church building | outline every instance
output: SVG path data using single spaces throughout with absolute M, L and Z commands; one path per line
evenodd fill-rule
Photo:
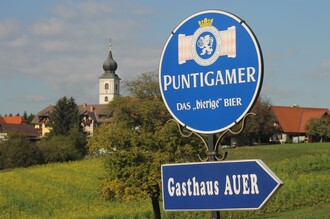
M 81 117 L 81 124 L 88 135 L 93 136 L 94 128 L 100 124 L 110 122 L 110 118 L 107 114 L 107 104 L 113 100 L 115 96 L 120 96 L 120 78 L 115 72 L 118 66 L 116 62 L 113 58 L 112 51 L 112 45 L 110 40 L 109 47 L 109 51 L 107 59 L 104 61 L 103 66 L 104 73 L 99 77 L 99 94 L 98 92 L 99 104 L 91 104 L 83 103 L 82 105 L 78 105 L 79 112 Z M 43 138 L 51 129 L 50 119 L 49 118 L 55 106 L 48 106 L 40 111 L 34 118 L 31 123 L 34 124 L 35 128 Z
M 114 97 L 120 95 L 120 80 L 121 80 L 115 72 L 117 68 L 117 64 L 115 60 L 113 58 L 111 49 L 112 45 L 110 41 L 109 47 L 109 51 L 108 58 L 104 61 L 103 66 L 104 72 L 99 78 L 99 104 L 106 104 L 113 100 Z

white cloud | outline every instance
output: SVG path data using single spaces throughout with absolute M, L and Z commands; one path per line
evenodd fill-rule
M 107 1 L 103 2 L 85 1 L 86 2 L 81 1 L 80 4 L 69 2 L 68 1 L 63 4 L 57 6 L 51 10 L 55 15 L 56 16 L 67 19 L 71 19 L 79 17 L 90 17 L 102 15 L 106 13 L 109 15 L 113 15 L 119 9 L 121 9 L 115 4 L 117 3 Z
M 21 36 L 12 40 L 7 41 L 7 44 L 8 46 L 18 48 L 26 46 L 28 42 L 27 36 L 23 35 L 24 36 Z
M 66 52 L 69 47 L 69 43 L 68 41 L 52 40 L 44 40 L 39 43 L 39 46 L 46 52 Z
M 66 5 L 59 5 L 52 9 L 51 11 L 57 16 L 64 19 L 70 19 L 74 18 L 78 16 L 78 13 L 76 9 L 74 9 L 72 4 L 69 4 L 67 1 Z
M 111 2 L 105 3 L 88 2 L 84 2 L 80 5 L 78 5 L 79 12 L 83 15 L 86 15 L 93 16 L 105 13 L 112 13 L 113 11 L 113 7 L 111 7 Z
M 288 49 L 286 54 L 288 58 L 294 57 L 298 55 L 299 55 L 300 51 L 298 49 L 292 48 L 290 48 Z
M 19 96 L 13 99 L 13 100 L 27 103 L 42 103 L 47 101 L 49 99 L 44 96 L 40 95 L 27 95 L 23 96 Z
M 1 22 L 0 23 L 0 38 L 5 38 L 9 36 L 13 35 L 17 33 L 20 27 L 20 22 L 14 19 L 9 19 Z
M 311 72 L 309 76 L 313 78 L 314 79 L 324 79 L 329 80 L 330 76 L 330 59 L 326 60 L 322 60 L 316 68 L 316 69 Z
M 330 60 L 324 60 L 320 63 L 319 67 L 319 71 L 316 73 L 318 76 L 326 78 L 327 76 L 329 79 L 330 75 Z
M 54 18 L 52 18 L 46 21 L 40 21 L 36 22 L 33 26 L 33 30 L 35 34 L 40 35 L 52 35 L 56 34 L 56 35 L 60 34 L 64 34 L 64 28 L 65 24 L 61 19 L 52 17 Z

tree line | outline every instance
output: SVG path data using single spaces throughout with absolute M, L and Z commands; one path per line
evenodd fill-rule
M 80 117 L 77 105 L 72 97 L 71 98 L 63 97 L 58 100 L 50 117 L 52 129 L 48 136 L 37 142 L 29 142 L 23 134 L 15 131 L 8 133 L 4 140 L 0 142 L 0 169 L 4 169 L 20 167 L 27 167 L 32 165 L 49 163 L 54 162 L 64 162 L 74 160 L 78 160 L 84 158 L 87 152 L 86 148 L 87 140 L 80 124 Z
M 328 116 L 324 116 L 320 118 L 313 118 L 307 123 L 306 127 L 307 135 L 312 137 L 311 141 L 316 140 L 320 141 L 318 142 L 322 142 L 325 140 L 329 140 L 330 138 L 330 117 Z
M 31 123 L 31 122 L 35 116 L 33 113 L 28 114 L 25 110 L 23 114 L 24 115 L 20 115 L 20 113 L 15 114 L 16 117 L 17 116 L 21 116 L 28 122 L 26 123 Z M 14 116 L 14 114 L 10 113 L 11 114 L 4 114 L 5 118 L 7 116 Z M 0 117 L 2 116 L 0 113 Z

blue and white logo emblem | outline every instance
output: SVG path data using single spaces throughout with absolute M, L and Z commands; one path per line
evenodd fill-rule
M 236 30 L 235 26 L 230 27 L 224 31 L 219 31 L 216 27 L 212 26 L 213 18 L 205 18 L 202 20 L 198 21 L 199 27 L 192 36 L 186 36 L 183 34 L 179 34 L 179 39 L 178 43 L 179 47 L 178 53 L 179 51 L 179 64 L 183 64 L 188 60 L 192 59 L 198 64 L 204 66 L 208 66 L 214 63 L 218 58 L 220 56 L 226 55 L 231 58 L 236 58 Z

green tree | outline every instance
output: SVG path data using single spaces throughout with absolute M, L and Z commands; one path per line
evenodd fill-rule
M 161 97 L 158 80 L 158 73 L 156 72 L 144 72 L 146 73 L 141 73 L 136 80 L 130 81 L 126 81 L 125 80 L 124 85 L 132 96 L 135 97 L 143 98 L 156 97 Z
M 35 116 L 36 115 L 32 114 L 31 112 L 29 116 L 25 110 L 22 117 L 27 120 L 27 123 L 31 123 L 31 122 Z
M 102 191 L 110 198 L 120 198 L 125 200 L 151 198 L 155 218 L 160 218 L 160 213 L 159 200 L 161 188 L 161 177 L 160 168 L 161 164 L 177 162 L 196 161 L 197 157 L 197 143 L 195 139 L 184 138 L 180 136 L 178 129 L 175 123 L 168 123 L 170 116 L 164 104 L 160 98 L 154 96 L 154 92 L 150 92 L 147 96 L 145 92 L 134 93 L 135 98 L 125 97 L 116 97 L 109 105 L 109 109 L 113 123 L 101 126 L 94 135 L 93 139 L 90 139 L 88 143 L 90 153 L 96 153 L 101 149 L 106 151 L 107 156 L 106 167 L 108 175 L 102 181 Z M 157 79 L 154 76 L 149 82 L 152 86 Z M 138 83 L 131 83 L 132 91 Z
M 329 137 L 330 137 L 330 117 L 328 116 L 324 116 L 320 118 L 313 118 L 307 123 L 306 127 L 306 131 L 308 136 L 316 137 L 320 139 L 320 142 L 323 142 L 324 138 Z
M 28 123 L 31 123 L 33 119 L 35 116 L 34 114 L 30 113 L 30 114 L 27 118 Z
M 26 140 L 26 136 L 19 132 L 14 131 L 9 133 L 5 140 L 1 141 L 0 139 L 0 169 L 14 168 L 19 167 L 27 167 L 33 165 L 42 163 L 42 156 L 40 152 L 37 148 L 35 144 Z
M 86 146 L 87 144 L 86 135 L 83 131 L 78 125 L 75 125 L 70 129 L 68 137 L 72 143 L 72 144 L 76 150 L 80 153 L 80 156 L 83 156 L 87 154 L 87 150 Z M 79 156 L 76 157 L 79 158 Z
M 187 142 L 189 139 L 182 138 L 178 133 L 177 126 L 172 123 L 166 123 L 170 119 L 169 114 L 165 111 L 165 107 L 162 101 L 158 99 L 133 99 L 126 97 L 115 98 L 110 104 L 112 115 L 112 124 L 100 128 L 95 134 L 93 144 L 94 151 L 102 148 L 95 148 L 96 144 L 104 149 L 108 152 L 106 167 L 108 175 L 103 181 L 103 192 L 111 198 L 122 198 L 126 200 L 136 199 L 150 197 L 156 218 L 160 218 L 160 210 L 158 201 L 160 194 L 161 183 L 160 168 L 161 164 L 182 161 L 192 160 L 197 157 L 196 149 Z M 106 130 L 106 135 L 99 130 Z
M 87 154 L 86 146 L 87 142 L 86 140 L 86 136 L 80 123 L 81 123 L 80 113 L 79 112 L 78 107 L 72 97 L 71 98 L 63 97 L 58 100 L 50 117 L 51 122 L 52 126 L 52 130 L 50 134 L 48 139 L 50 141 L 49 144 L 53 144 L 55 140 L 51 140 L 53 137 L 62 136 L 68 138 L 67 141 L 71 144 L 67 145 L 68 149 L 68 154 L 75 154 L 74 156 L 70 156 L 68 159 L 72 160 L 81 158 L 83 156 Z M 71 147 L 72 144 L 74 147 L 74 151 Z M 60 137 L 55 139 L 61 139 Z M 76 152 L 80 152 L 80 154 Z
M 54 135 L 69 135 L 69 130 L 75 126 L 81 128 L 80 121 L 80 116 L 79 112 L 78 107 L 72 97 L 68 99 L 68 98 L 64 96 L 58 100 L 50 117 L 52 129 L 51 134 Z
M 22 117 L 27 120 L 28 118 L 27 112 L 25 110 Z
M 261 145 L 261 139 L 264 138 L 269 139 L 270 136 L 275 132 L 274 123 L 276 119 L 271 109 L 271 104 L 270 100 L 265 98 L 259 97 L 250 111 L 250 112 L 256 114 L 254 115 L 249 115 L 246 119 L 245 126 L 241 134 L 242 138 L 248 139 L 248 144 L 251 145 L 253 139 L 257 139 L 259 145 L 260 143 Z M 237 129 L 236 130 L 242 126 L 241 122 L 233 128 Z
M 60 162 L 65 162 L 74 160 L 78 160 L 82 158 L 84 154 L 80 151 L 78 150 L 74 139 L 69 136 L 59 135 L 57 136 L 52 136 L 51 138 L 43 139 L 40 141 L 36 143 L 38 149 L 41 153 L 43 158 L 43 162 L 45 163 Z

